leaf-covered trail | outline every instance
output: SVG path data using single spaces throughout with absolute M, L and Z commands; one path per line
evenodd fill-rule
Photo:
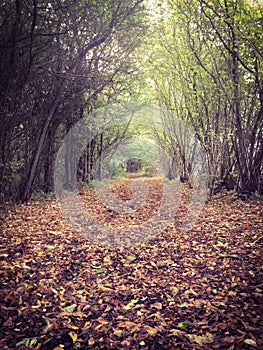
M 262 295 L 263 291 L 262 236 L 263 231 L 262 212 L 262 202 L 252 200 L 245 202 L 236 200 L 229 193 L 206 204 L 199 219 L 188 233 L 182 233 L 178 225 L 185 212 L 188 191 L 185 186 L 185 204 L 181 202 L 180 209 L 176 214 L 175 223 L 167 228 L 162 235 L 143 244 L 127 249 L 115 249 L 103 247 L 88 242 L 69 227 L 61 216 L 58 204 L 54 199 L 32 201 L 29 205 L 21 205 L 9 210 L 1 223 L 1 318 L 0 345 L 1 349 L 182 349 L 263 349 Z M 128 195 L 124 185 L 119 185 L 119 197 Z M 86 189 L 83 198 L 93 198 L 92 189 Z

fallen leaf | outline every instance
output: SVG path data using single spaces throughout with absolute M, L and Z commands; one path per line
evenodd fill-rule
M 103 262 L 106 264 L 111 264 L 112 262 L 110 257 L 106 256 L 105 258 L 104 256 Z
M 108 324 L 109 324 L 109 321 L 105 320 L 103 317 L 99 317 L 97 320 L 100 324 L 105 324 L 103 325 Z
M 71 324 L 69 324 L 66 326 L 70 329 L 74 330 L 78 330 L 80 328 L 76 326 Z
M 136 260 L 138 258 L 135 256 L 128 256 L 127 259 L 128 261 L 132 262 Z
M 186 328 L 190 326 L 191 324 L 191 322 L 187 320 L 186 321 L 180 322 L 178 323 L 178 327 L 181 328 Z
M 114 329 L 114 335 L 119 336 L 117 337 L 121 337 L 123 333 L 123 331 L 119 329 Z
M 147 333 L 151 335 L 151 336 L 155 336 L 157 334 L 158 330 L 157 328 L 154 328 L 147 325 L 145 325 L 143 326 Z
M 176 286 L 171 286 L 170 289 L 174 297 L 175 296 L 178 294 L 179 290 Z
M 98 274 L 100 274 L 106 271 L 106 268 L 99 268 L 101 269 L 97 269 L 96 272 Z
M 74 304 L 70 305 L 64 308 L 63 309 L 64 312 L 70 313 L 75 312 L 73 311 L 77 308 L 77 304 Z
M 178 307 L 183 308 L 190 306 L 189 305 L 189 303 L 185 302 L 179 305 L 178 306 Z
M 150 306 L 153 308 L 157 308 L 155 309 L 161 310 L 163 306 L 162 307 L 162 303 L 158 302 L 155 303 Z
M 71 331 L 68 333 L 71 338 L 73 342 L 73 345 L 75 343 L 78 337 L 76 333 L 72 331 Z
M 134 327 L 138 327 L 139 326 L 138 323 L 136 323 L 129 321 L 125 321 L 117 324 L 118 328 L 124 328 L 129 329 Z
M 257 346 L 257 344 L 253 339 L 247 338 L 244 340 L 244 343 L 252 346 Z
M 24 345 L 28 347 L 31 347 L 37 344 L 37 338 L 25 338 L 16 343 L 16 347 L 18 347 Z

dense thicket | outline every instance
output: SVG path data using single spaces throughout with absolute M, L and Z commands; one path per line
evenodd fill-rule
M 225 186 L 247 193 L 263 193 L 263 71 L 262 67 L 263 49 L 262 33 L 263 27 L 263 2 L 240 0 L 199 0 L 193 1 L 183 0 L 177 1 L 167 1 L 160 11 L 160 20 L 155 25 L 157 35 L 151 40 L 152 54 L 148 73 L 152 80 L 155 99 L 161 105 L 173 112 L 175 118 L 182 119 L 191 125 L 206 152 L 207 157 L 206 161 L 209 174 L 209 187 L 211 193 Z M 159 135 L 160 142 L 165 143 L 172 157 L 176 159 L 175 164 L 182 164 L 181 169 L 182 176 L 188 178 L 187 169 L 191 168 L 176 138 L 165 139 Z M 174 119 L 169 113 L 163 121 L 164 126 L 171 130 L 174 126 Z
M 2 199 L 28 200 L 36 188 L 47 192 L 52 190 L 52 180 L 54 157 L 60 141 L 72 125 L 84 115 L 99 104 L 112 102 L 120 93 L 129 92 L 131 82 L 136 78 L 139 68 L 132 55 L 134 49 L 140 45 L 146 30 L 144 11 L 141 0 L 80 1 L 72 0 L 59 0 L 55 1 L 41 0 L 18 0 L 14 1 L 2 1 L 0 7 L 0 74 L 1 78 L 0 93 L 0 179 Z M 106 145 L 98 144 L 103 141 L 100 136 L 89 147 L 89 159 Z

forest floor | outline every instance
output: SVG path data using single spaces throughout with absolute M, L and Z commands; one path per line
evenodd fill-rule
M 263 234 L 263 202 L 255 199 L 243 201 L 228 192 L 216 196 L 206 204 L 194 226 L 187 232 L 180 229 L 180 222 L 185 214 L 190 190 L 183 185 L 183 195 L 173 223 L 158 236 L 138 245 L 125 248 L 104 247 L 88 241 L 85 237 L 75 232 L 63 218 L 58 204 L 54 198 L 32 200 L 28 205 L 18 205 L 3 212 L 1 218 L 1 254 L 0 269 L 1 287 L 0 349 L 39 349 L 43 350 L 96 349 L 256 349 L 263 349 L 263 260 L 262 256 Z M 115 225 L 126 224 L 135 219 L 136 213 L 119 221 L 98 202 L 94 189 L 86 188 L 82 197 L 84 202 L 91 204 L 95 214 L 108 224 L 115 220 Z M 124 201 L 129 195 L 131 181 L 119 180 L 113 190 Z M 158 180 L 152 178 L 152 205 L 160 200 L 160 190 Z M 150 213 L 150 208 L 145 205 L 139 210 L 148 214 L 139 220 L 146 220 Z

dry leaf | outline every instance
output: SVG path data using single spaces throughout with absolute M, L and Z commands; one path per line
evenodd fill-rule
M 257 343 L 252 339 L 246 338 L 244 341 L 244 343 L 252 346 L 257 346 Z
M 76 333 L 72 331 L 71 331 L 68 333 L 71 338 L 73 342 L 73 345 L 75 343 L 78 337 Z

